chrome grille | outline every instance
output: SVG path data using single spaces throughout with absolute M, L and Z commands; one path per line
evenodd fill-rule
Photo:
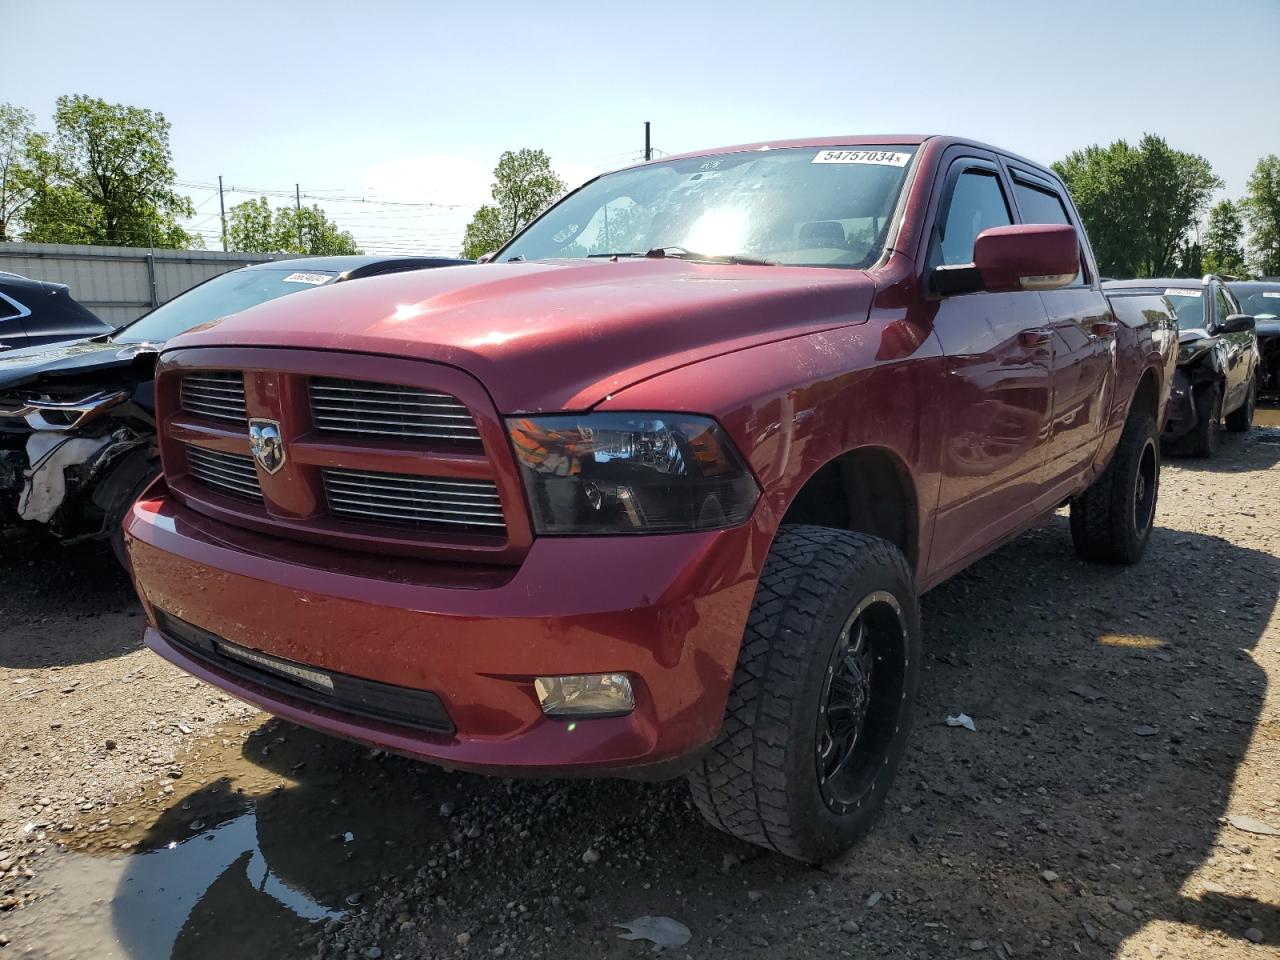
M 188 471 L 190 475 L 201 482 L 218 490 L 257 502 L 262 502 L 262 495 L 254 460 L 249 456 L 226 453 L 186 444 Z
M 342 519 L 415 527 L 467 530 L 500 534 L 506 528 L 496 486 L 492 481 L 449 479 L 357 471 L 330 468 L 323 471 L 324 484 L 331 514 Z
M 182 378 L 180 390 L 181 407 L 185 412 L 202 417 L 243 422 L 247 420 L 243 374 L 239 372 L 217 372 L 211 371 L 198 374 L 189 374 Z
M 313 422 L 317 429 L 325 432 L 370 437 L 384 437 L 444 441 L 459 445 L 480 448 L 481 439 L 472 415 L 458 399 L 448 394 L 432 392 L 410 387 L 372 382 L 331 378 L 311 378 L 310 387 Z

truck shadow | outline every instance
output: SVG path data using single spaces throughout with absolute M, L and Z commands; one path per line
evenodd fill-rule
M 1266 840 L 1221 824 L 1249 740 L 1258 728 L 1266 677 L 1250 655 L 1272 618 L 1280 560 L 1216 537 L 1159 528 L 1143 565 L 1124 569 L 1089 566 L 1076 559 L 1061 515 L 932 592 L 924 599 L 927 663 L 912 744 L 883 818 L 859 847 L 819 871 L 763 852 L 706 828 L 692 808 L 683 783 L 503 780 L 448 773 L 271 720 L 236 748 L 239 763 L 280 787 L 238 795 L 225 779 L 205 784 L 169 807 L 147 831 L 113 905 L 116 928 L 131 957 L 215 957 L 249 937 L 272 957 L 311 956 L 322 938 L 339 957 L 377 943 L 385 955 L 436 955 L 456 951 L 455 935 L 469 933 L 472 952 L 566 957 L 640 956 L 644 946 L 617 942 L 610 924 L 648 914 L 676 917 L 694 930 L 694 946 L 753 956 L 779 949 L 800 957 L 846 952 L 907 956 L 1118 957 L 1127 937 L 1142 943 L 1165 920 L 1229 939 L 1257 926 L 1270 944 L 1280 941 L 1280 910 L 1257 899 L 1246 875 L 1221 875 L 1210 861 L 1224 848 L 1249 849 Z M 161 875 L 203 876 L 201 892 L 183 900 L 168 948 L 139 917 L 140 872 L 148 857 L 174 858 Z M 943 722 L 961 711 L 975 719 L 975 733 Z
M 1280 428 L 1256 427 L 1246 435 L 1224 433 L 1218 454 L 1212 458 L 1200 459 L 1176 450 L 1162 452 L 1166 464 L 1196 473 L 1236 473 L 1268 470 L 1280 462 Z
M 106 543 L 92 542 L 63 547 L 50 539 L 6 546 L 0 553 L 0 575 L 4 584 L 0 597 L 0 668 L 33 669 L 81 664 L 118 656 L 141 647 L 142 611 L 129 578 Z

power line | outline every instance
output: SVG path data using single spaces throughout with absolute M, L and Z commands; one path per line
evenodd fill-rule
M 271 197 L 292 200 L 307 199 L 328 202 L 341 202 L 374 205 L 418 208 L 457 209 L 466 209 L 479 204 L 461 203 L 443 203 L 427 201 L 388 200 L 358 196 L 320 196 L 310 193 L 301 193 L 300 190 L 290 191 L 286 189 L 243 187 L 227 185 L 222 188 L 228 193 Z M 217 185 L 194 181 L 175 180 L 175 185 L 188 189 L 217 189 Z

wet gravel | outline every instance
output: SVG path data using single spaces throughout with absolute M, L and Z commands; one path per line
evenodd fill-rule
M 913 739 L 884 816 L 864 843 L 824 869 L 807 868 L 723 836 L 702 825 L 681 782 L 499 780 L 441 771 L 276 722 L 189 679 L 138 647 L 139 611 L 107 551 L 60 551 L 3 563 L 12 583 L 0 609 L 0 957 L 193 958 L 647 957 L 653 945 L 619 939 L 621 922 L 669 916 L 690 931 L 676 957 L 1137 957 L 1204 958 L 1274 956 L 1280 941 L 1280 835 L 1280 770 L 1280 623 L 1280 428 L 1226 440 L 1218 460 L 1166 462 L 1156 535 L 1144 564 L 1127 570 L 1089 566 L 1075 559 L 1062 515 L 1000 550 L 924 598 L 926 668 Z M 944 721 L 963 712 L 973 719 L 974 731 Z

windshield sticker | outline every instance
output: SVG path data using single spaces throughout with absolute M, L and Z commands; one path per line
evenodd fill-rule
M 905 166 L 911 157 L 911 153 L 888 151 L 862 150 L 823 150 L 813 157 L 811 163 L 858 164 L 867 164 L 896 166 L 900 167 Z
M 1202 291 L 1198 290 L 1171 288 L 1166 288 L 1163 295 L 1168 296 L 1191 297 L 1198 298 L 1202 296 Z
M 288 283 L 300 283 L 312 285 L 320 285 L 325 283 L 332 279 L 331 275 L 327 274 L 295 272 L 283 278 L 283 282 Z

